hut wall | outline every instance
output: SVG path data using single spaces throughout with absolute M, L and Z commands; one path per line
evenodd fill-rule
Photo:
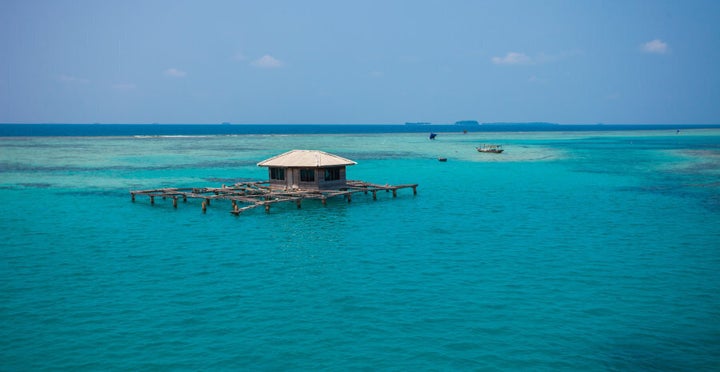
M 268 178 L 271 185 L 279 187 L 290 187 L 292 184 L 292 169 L 285 168 L 269 167 L 268 170 Z M 272 173 L 277 171 L 280 170 L 283 177 L 282 179 L 276 178 L 278 173 Z
M 316 174 L 318 178 L 319 182 L 318 188 L 322 189 L 336 189 L 344 187 L 346 184 L 346 167 L 334 167 L 330 168 L 319 168 Z M 333 172 L 338 172 L 333 175 Z M 327 176 L 330 176 L 328 180 Z
M 333 167 L 331 168 L 284 168 L 284 179 L 277 179 L 273 178 L 272 170 L 268 172 L 271 185 L 278 187 L 309 189 L 337 189 L 346 186 L 346 167 Z M 313 177 L 313 181 L 304 181 L 302 175 L 304 172 L 306 177 L 308 172 L 312 172 Z
M 288 168 L 285 173 L 290 175 L 287 179 L 287 183 L 289 188 L 300 188 L 300 170 L 296 168 Z
M 319 189 L 319 184 L 318 171 L 314 168 L 285 168 L 285 180 L 270 180 L 273 185 L 286 187 L 289 189 L 297 188 L 304 189 Z M 309 169 L 314 174 L 313 181 L 303 181 L 301 174 Z

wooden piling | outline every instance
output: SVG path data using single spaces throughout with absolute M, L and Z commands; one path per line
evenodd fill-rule
M 203 201 L 201 205 L 202 211 L 204 213 L 206 212 L 207 206 L 206 201 Z
M 393 198 L 397 197 L 397 189 L 393 189 L 392 188 Z
M 176 208 L 177 208 L 177 197 L 175 196 L 172 197 L 173 201 L 173 207 Z
M 372 194 L 373 200 L 377 200 L 377 190 L 372 190 Z
M 154 205 L 154 196 L 152 195 L 150 195 L 150 201 L 151 205 Z
M 297 209 L 301 209 L 301 200 L 303 199 L 298 198 L 296 201 Z
M 133 193 L 131 193 L 131 198 L 132 202 L 135 202 L 135 194 Z

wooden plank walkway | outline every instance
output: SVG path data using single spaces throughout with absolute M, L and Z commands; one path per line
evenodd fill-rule
M 337 189 L 328 190 L 300 189 L 289 189 L 270 186 L 269 181 L 239 182 L 231 186 L 223 186 L 219 188 L 206 187 L 200 188 L 166 188 L 130 191 L 133 203 L 138 195 L 149 196 L 151 205 L 155 204 L 155 198 L 172 199 L 174 208 L 178 207 L 178 198 L 186 202 L 188 198 L 197 199 L 203 199 L 201 206 L 204 213 L 213 200 L 230 200 L 232 207 L 230 213 L 238 215 L 245 211 L 263 206 L 268 213 L 272 204 L 284 202 L 295 202 L 300 209 L 303 199 L 315 199 L 320 200 L 324 206 L 328 198 L 335 197 L 345 197 L 348 202 L 352 202 L 352 195 L 361 192 L 366 194 L 370 192 L 376 201 L 378 191 L 392 192 L 393 197 L 397 197 L 397 189 L 412 188 L 413 195 L 417 195 L 418 184 L 388 185 L 380 185 L 362 181 L 347 181 L 345 186 Z

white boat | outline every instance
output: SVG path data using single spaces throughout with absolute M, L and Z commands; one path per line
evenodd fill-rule
M 484 144 L 481 146 L 476 148 L 478 152 L 493 153 L 502 153 L 504 150 L 501 145 L 490 145 Z

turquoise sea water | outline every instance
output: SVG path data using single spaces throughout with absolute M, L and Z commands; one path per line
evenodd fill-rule
M 348 370 L 718 370 L 720 364 L 720 129 L 670 131 L 443 133 L 433 142 L 423 133 L 120 137 L 0 137 L 0 228 L 3 232 L 0 254 L 0 370 Z M 215 201 L 204 215 L 196 199 L 173 208 L 171 200 L 130 199 L 129 190 L 166 186 L 212 186 L 266 178 L 266 171 L 255 163 L 293 148 L 324 150 L 359 162 L 348 169 L 348 178 L 384 184 L 419 183 L 417 197 L 408 189 L 377 196 L 357 194 L 350 204 L 338 197 L 324 206 L 318 201 L 274 206 L 268 215 L 261 208 L 233 217 L 229 202 Z M 478 153 L 474 148 L 482 143 L 502 143 L 507 151 L 500 155 Z

